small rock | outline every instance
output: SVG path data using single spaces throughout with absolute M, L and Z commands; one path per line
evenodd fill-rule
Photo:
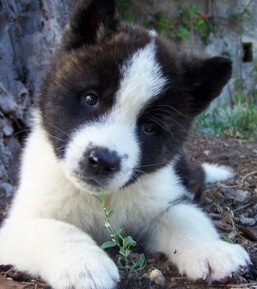
M 245 215 L 240 215 L 240 222 L 242 225 L 249 226 L 254 226 L 256 222 L 257 221 L 253 218 L 249 218 L 244 216 Z
M 14 133 L 14 129 L 13 128 L 10 124 L 6 124 L 3 128 L 3 132 L 5 136 L 10 136 Z
M 155 268 L 149 273 L 149 274 L 148 278 L 156 284 L 159 285 L 163 286 L 165 283 L 165 279 L 161 271 Z
M 242 203 L 246 201 L 250 196 L 250 192 L 248 191 L 241 190 L 239 189 L 235 190 L 229 189 L 231 190 L 226 190 L 224 193 L 225 197 L 228 197 L 226 198 L 234 200 L 240 203 Z

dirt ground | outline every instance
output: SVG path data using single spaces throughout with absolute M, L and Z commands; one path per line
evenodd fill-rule
M 147 266 L 141 271 L 135 273 L 121 272 L 122 279 L 117 289 L 168 289 L 172 288 L 177 289 L 201 289 L 205 288 L 220 289 L 230 288 L 228 289 L 245 288 L 257 289 L 257 271 L 256 267 L 257 263 L 257 142 L 249 143 L 247 141 L 230 138 L 204 137 L 197 133 L 193 133 L 187 145 L 187 149 L 190 153 L 193 161 L 200 162 L 205 161 L 218 163 L 228 165 L 232 167 L 236 173 L 234 177 L 224 182 L 221 182 L 206 188 L 202 201 L 202 205 L 205 210 L 213 220 L 223 238 L 230 242 L 241 244 L 250 253 L 252 261 L 254 265 L 246 272 L 242 275 L 235 275 L 233 279 L 227 284 L 206 284 L 202 282 L 191 282 L 184 277 L 179 275 L 175 267 L 171 265 L 161 253 L 157 253 L 153 255 L 146 255 L 147 261 Z M 23 273 L 14 271 L 10 266 L 0 266 L 0 289 L 50 289 L 50 287 L 41 280 L 33 278 Z M 0 212 L 0 218 L 3 219 L 6 214 L 6 210 Z

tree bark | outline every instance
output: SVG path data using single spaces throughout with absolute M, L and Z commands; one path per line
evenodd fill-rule
M 33 98 L 40 86 L 41 80 L 59 42 L 61 37 L 62 32 L 71 11 L 76 1 L 71 0 L 0 0 L 0 207 L 4 207 L 11 198 L 18 179 L 18 174 L 19 156 L 23 143 L 25 137 L 29 129 L 30 124 L 29 122 L 30 108 L 33 104 Z

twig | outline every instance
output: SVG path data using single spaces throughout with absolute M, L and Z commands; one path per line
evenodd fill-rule
M 233 212 L 236 212 L 246 208 L 254 204 L 252 203 L 254 202 L 251 202 L 238 208 L 233 210 Z
M 255 288 L 251 286 L 256 286 L 257 284 L 257 283 L 253 282 L 255 283 L 249 283 L 251 284 L 247 283 L 233 284 L 228 284 L 225 286 L 231 289 L 247 288 Z
M 33 279 L 31 280 L 31 284 L 35 284 L 37 289 L 39 287 L 45 288 L 49 287 L 49 285 L 40 281 Z
M 255 242 L 257 241 L 257 237 L 253 231 L 249 228 L 239 225 L 237 225 L 238 230 L 242 232 L 247 238 L 249 240 Z
M 242 178 L 241 182 L 243 183 L 245 179 L 252 175 L 257 174 L 257 171 L 252 171 L 254 172 L 249 173 Z
M 189 279 L 187 277 L 181 276 L 182 277 L 179 276 L 177 277 L 172 277 L 171 280 L 172 284 L 173 283 L 181 281 L 186 281 Z

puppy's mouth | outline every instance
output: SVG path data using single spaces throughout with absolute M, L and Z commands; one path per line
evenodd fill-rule
M 96 189 L 104 188 L 104 187 L 108 186 L 109 182 L 103 178 L 101 178 L 87 177 L 80 173 L 76 173 L 72 175 L 74 176 L 77 181 L 78 179 L 79 184 L 83 186 L 88 187 L 88 186 L 93 188 Z
M 137 173 L 133 172 L 133 173 L 130 178 L 129 178 L 123 182 L 121 180 L 122 177 L 116 176 L 110 177 L 112 178 L 107 178 L 103 176 L 91 177 L 93 176 L 87 176 L 77 172 L 73 174 L 73 179 L 79 188 L 84 189 L 90 190 L 94 192 L 98 192 L 102 188 L 108 191 L 118 191 L 123 189 L 138 181 L 139 176 Z
M 96 189 L 100 189 L 106 187 L 106 184 L 103 182 L 98 181 L 94 179 L 87 179 L 86 183 L 88 183 L 86 184 Z

